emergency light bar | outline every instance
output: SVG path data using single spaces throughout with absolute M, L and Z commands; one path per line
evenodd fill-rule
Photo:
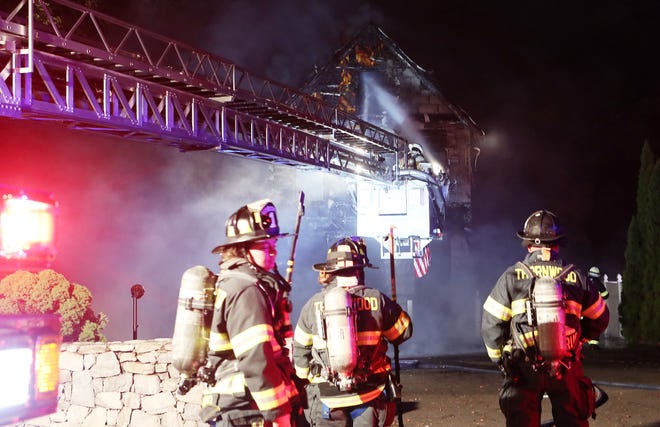
M 0 408 L 0 425 L 14 424 L 21 421 L 55 412 L 57 407 L 59 376 L 59 358 L 62 339 L 60 333 L 60 317 L 55 315 L 2 315 L 0 319 Z
M 55 216 L 57 204 L 52 196 L 34 193 L 29 194 L 21 190 L 0 189 L 0 257 L 9 260 L 28 261 L 48 265 L 55 255 L 54 241 L 55 237 Z

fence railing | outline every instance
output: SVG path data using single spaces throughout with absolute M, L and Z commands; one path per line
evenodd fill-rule
M 617 274 L 616 280 L 610 280 L 607 274 L 603 276 L 603 282 L 609 293 L 609 297 L 606 301 L 610 312 L 610 319 L 608 327 L 604 334 L 604 338 L 619 339 L 623 339 L 623 337 L 619 313 L 619 306 L 621 301 L 623 281 L 623 278 L 621 274 Z

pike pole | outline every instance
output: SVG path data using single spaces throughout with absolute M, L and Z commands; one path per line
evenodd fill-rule
M 287 262 L 286 276 L 284 279 L 289 288 L 284 295 L 283 301 L 286 306 L 283 309 L 285 325 L 291 326 L 290 313 L 292 310 L 292 304 L 288 297 L 291 289 L 292 277 L 296 249 L 302 217 L 304 216 L 304 192 L 301 191 L 300 194 L 298 212 L 290 255 L 290 256 Z M 290 330 L 285 336 L 285 345 L 292 358 L 292 340 L 293 332 Z
M 394 252 L 395 248 L 394 235 L 394 227 L 390 226 L 388 237 L 390 245 L 390 260 L 391 282 L 391 298 L 394 303 L 397 303 L 396 284 L 395 265 Z M 395 368 L 395 378 L 397 383 L 396 386 L 400 387 L 400 371 L 399 348 L 397 344 L 393 344 Z M 397 417 L 399 427 L 404 427 L 401 400 L 400 396 L 396 399 Z
M 305 212 L 304 201 L 304 191 L 300 192 L 298 211 L 293 238 L 290 255 L 287 265 L 285 281 L 289 284 L 289 289 L 291 286 L 295 255 L 301 222 Z M 306 421 L 304 421 L 304 416 L 303 405 L 296 404 L 293 409 L 291 424 L 294 427 L 299 424 L 306 425 Z M 296 384 L 300 396 L 303 401 L 307 400 L 305 388 L 300 383 L 296 375 L 292 373 L 292 379 Z M 289 353 L 290 360 L 293 364 L 293 336 L 285 338 L 285 345 Z M 288 317 L 292 308 L 291 303 L 289 302 L 288 312 L 285 313 Z M 290 319 L 287 320 L 290 324 Z
M 302 218 L 305 214 L 304 199 L 304 192 L 301 191 L 300 194 L 298 212 L 297 217 L 291 250 L 289 259 L 287 263 L 286 278 L 287 283 L 291 284 L 294 264 L 295 254 L 299 233 Z

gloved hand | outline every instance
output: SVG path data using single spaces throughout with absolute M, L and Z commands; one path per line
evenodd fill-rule
M 522 353 L 518 351 L 514 354 L 511 354 L 507 352 L 502 353 L 502 358 L 498 362 L 498 366 L 504 377 L 507 381 L 511 381 L 514 383 L 518 383 L 520 379 L 520 368 L 519 364 Z

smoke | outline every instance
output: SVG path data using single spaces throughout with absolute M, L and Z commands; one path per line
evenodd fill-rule
M 384 17 L 382 10 L 377 5 L 366 2 L 357 4 L 351 0 L 337 0 L 330 2 L 310 2 L 295 0 L 283 0 L 275 2 L 267 0 L 255 0 L 248 2 L 237 0 L 221 1 L 202 0 L 193 2 L 176 0 L 168 2 L 152 0 L 140 0 L 102 5 L 109 14 L 142 26 L 163 35 L 207 51 L 232 62 L 241 68 L 266 78 L 300 88 L 305 79 L 310 76 L 316 65 L 323 65 L 331 56 L 334 50 L 343 44 L 367 23 L 382 21 Z
M 294 232 L 300 191 L 305 191 L 305 215 L 302 219 L 293 275 L 294 287 L 292 294 L 294 323 L 304 302 L 320 288 L 311 265 L 323 261 L 330 242 L 352 233 L 341 217 L 329 215 L 343 199 L 349 199 L 350 179 L 323 172 L 305 171 L 209 152 L 180 152 L 168 146 L 131 141 L 95 134 L 70 131 L 58 125 L 3 119 L 0 123 L 2 135 L 0 165 L 0 184 L 51 192 L 59 203 L 56 225 L 56 245 L 58 252 L 53 268 L 74 282 L 89 287 L 93 296 L 92 309 L 108 314 L 110 322 L 104 332 L 109 340 L 128 340 L 133 335 L 131 286 L 141 283 L 146 293 L 137 303 L 138 338 L 144 339 L 168 337 L 172 335 L 181 275 L 190 266 L 203 265 L 217 272 L 218 256 L 210 253 L 213 247 L 225 241 L 224 226 L 226 218 L 240 206 L 267 197 L 277 205 L 281 231 L 290 233 Z M 278 244 L 278 264 L 283 275 L 291 252 L 292 238 L 282 238 Z
M 305 192 L 305 215 L 302 220 L 293 274 L 293 322 L 297 320 L 300 308 L 320 288 L 312 264 L 324 261 L 327 249 L 334 240 L 355 233 L 350 217 L 353 208 L 352 179 L 323 172 L 304 171 L 208 152 L 181 153 L 170 147 L 66 130 L 57 125 L 2 119 L 0 126 L 3 136 L 0 163 L 0 184 L 52 192 L 60 204 L 57 220 L 57 255 L 53 268 L 74 282 L 87 286 L 93 294 L 92 309 L 108 314 L 110 322 L 104 332 L 110 341 L 131 339 L 133 331 L 131 286 L 141 283 L 146 294 L 137 301 L 138 339 L 170 337 L 173 331 L 180 278 L 185 269 L 195 265 L 203 265 L 217 272 L 218 257 L 209 253 L 214 246 L 224 241 L 224 222 L 240 205 L 263 198 L 269 198 L 277 205 L 281 231 L 294 232 L 300 190 Z M 449 242 L 433 242 L 432 247 L 432 267 L 426 278 L 415 280 L 411 260 L 396 260 L 395 265 L 397 301 L 413 315 L 415 334 L 401 349 L 402 356 L 451 352 L 477 348 L 478 337 L 476 312 L 477 298 L 473 284 L 460 278 L 463 267 L 448 265 Z M 380 243 L 368 238 L 369 257 L 379 269 L 369 269 L 366 274 L 368 285 L 392 296 L 389 259 L 380 259 Z M 283 274 L 290 254 L 292 238 L 282 238 L 278 244 L 278 264 Z
M 419 144 L 423 149 L 425 158 L 432 164 L 438 164 L 438 160 L 433 155 L 425 136 L 420 132 L 419 125 L 410 119 L 410 112 L 405 104 L 405 100 L 399 98 L 394 95 L 378 82 L 376 77 L 372 73 L 364 72 L 360 74 L 360 80 L 363 87 L 364 98 L 360 110 L 363 120 L 369 120 L 369 115 L 383 115 L 382 123 L 374 123 L 380 127 L 395 132 L 412 143 Z

